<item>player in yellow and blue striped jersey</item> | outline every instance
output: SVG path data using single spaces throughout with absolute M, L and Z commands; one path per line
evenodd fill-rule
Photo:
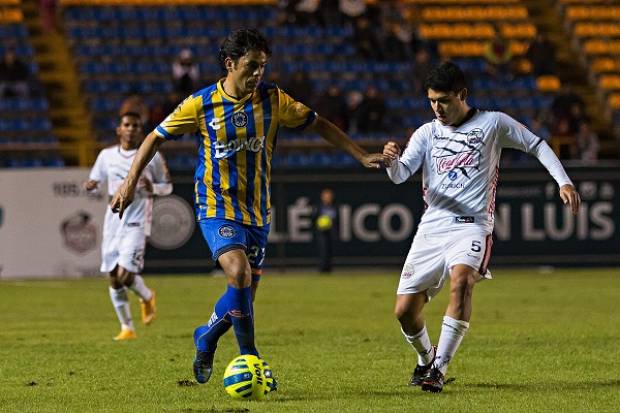
M 163 142 L 175 139 L 186 133 L 196 133 L 199 137 L 198 159 L 194 178 L 196 215 L 201 229 L 215 260 L 219 262 L 227 278 L 227 290 L 219 300 L 208 323 L 195 329 L 194 338 L 197 351 L 193 367 L 196 380 L 205 384 L 211 376 L 213 360 L 218 340 L 232 325 L 242 354 L 259 355 L 254 342 L 253 301 L 260 277 L 270 223 L 270 183 L 271 163 L 279 126 L 307 129 L 317 133 L 329 142 L 346 151 L 366 167 L 377 168 L 383 165 L 385 159 L 382 154 L 369 154 L 334 125 L 291 97 L 274 85 L 260 82 L 271 52 L 266 39 L 255 29 L 240 29 L 231 33 L 222 43 L 219 54 L 220 64 L 226 72 L 226 77 L 186 98 L 157 128 L 146 137 L 123 184 L 114 196 L 110 206 L 121 215 L 132 200 L 139 174 Z

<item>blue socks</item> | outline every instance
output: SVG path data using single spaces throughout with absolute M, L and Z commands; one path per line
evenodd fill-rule
M 258 356 L 258 353 L 254 343 L 253 308 L 251 294 L 251 287 L 239 289 L 233 287 L 229 285 L 226 291 L 218 301 L 215 306 L 214 311 L 209 321 L 206 325 L 199 326 L 194 332 L 194 342 L 198 351 L 215 352 L 219 338 L 233 326 L 240 350 L 240 354 L 252 354 Z

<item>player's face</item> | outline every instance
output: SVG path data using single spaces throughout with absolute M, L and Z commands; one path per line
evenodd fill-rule
M 243 96 L 250 94 L 254 91 L 262 79 L 268 59 L 266 54 L 262 51 L 251 50 L 241 57 L 235 62 L 231 60 L 230 65 L 229 76 L 231 76 L 237 90 Z
M 437 91 L 429 88 L 427 94 L 429 101 L 437 119 L 444 125 L 451 125 L 459 123 L 467 113 L 467 107 L 465 103 L 466 90 L 464 89 L 460 92 L 456 93 L 452 91 L 448 92 Z
M 117 134 L 119 137 L 121 145 L 126 149 L 131 148 L 136 148 L 142 140 L 143 136 L 142 124 L 140 119 L 136 117 L 132 116 L 124 116 L 116 130 Z

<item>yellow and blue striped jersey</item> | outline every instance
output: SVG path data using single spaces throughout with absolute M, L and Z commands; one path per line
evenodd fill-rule
M 194 179 L 197 219 L 214 218 L 223 218 L 249 225 L 262 226 L 270 224 L 270 182 L 271 162 L 279 127 L 303 128 L 313 122 L 316 116 L 313 111 L 272 84 L 260 83 L 254 93 L 239 100 L 226 94 L 220 81 L 189 96 L 155 129 L 155 133 L 164 139 L 176 139 L 187 133 L 195 133 L 199 141 L 198 157 Z

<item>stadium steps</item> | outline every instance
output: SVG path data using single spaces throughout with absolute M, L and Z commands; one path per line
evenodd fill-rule
M 613 135 L 612 128 L 610 121 L 605 115 L 597 96 L 595 87 L 589 83 L 587 70 L 581 63 L 581 59 L 578 53 L 571 45 L 570 37 L 565 29 L 561 16 L 555 8 L 555 0 L 521 0 L 528 10 L 530 18 L 540 32 L 545 33 L 549 39 L 556 47 L 557 74 L 563 85 L 567 85 L 584 100 L 587 114 L 592 121 L 592 125 L 600 137 L 601 149 L 600 154 L 601 158 L 616 158 L 620 144 Z
M 90 166 L 94 161 L 96 143 L 90 117 L 85 100 L 79 88 L 80 83 L 70 51 L 64 35 L 56 32 L 44 32 L 41 21 L 38 0 L 22 0 L 21 5 L 24 17 L 24 22 L 28 29 L 30 41 L 35 50 L 35 59 L 40 69 L 40 79 L 44 86 L 50 103 L 50 114 L 53 134 L 59 138 L 62 155 L 67 165 Z

